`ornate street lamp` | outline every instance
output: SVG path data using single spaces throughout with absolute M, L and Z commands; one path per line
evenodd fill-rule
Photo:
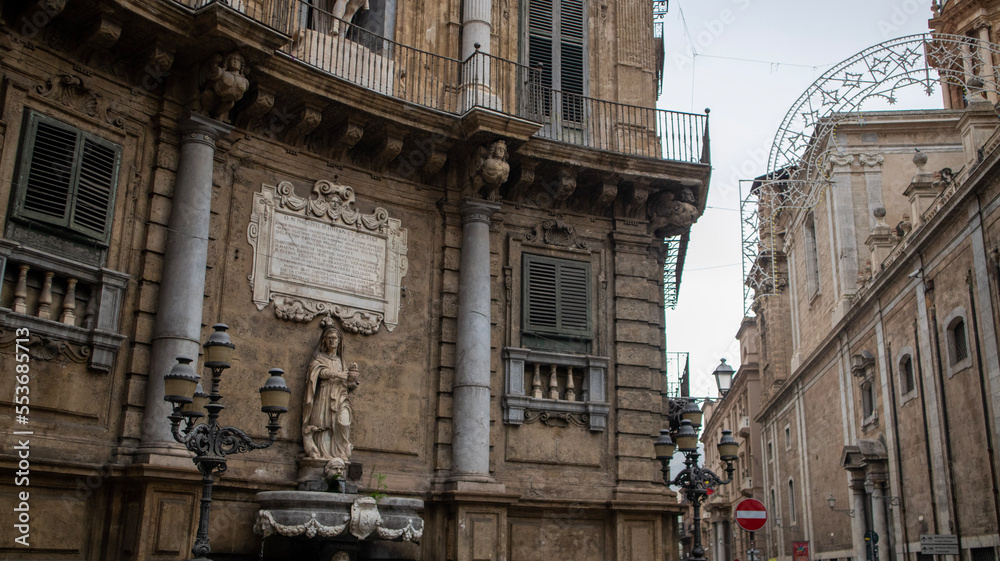
M 208 532 L 212 490 L 215 473 L 222 474 L 227 470 L 226 456 L 269 447 L 276 439 L 280 428 L 279 416 L 288 411 L 290 392 L 282 377 L 283 371 L 276 368 L 269 371 L 269 377 L 259 391 L 262 405 L 261 409 L 268 417 L 269 440 L 257 443 L 239 428 L 218 425 L 219 412 L 225 408 L 220 402 L 219 384 L 222 372 L 229 368 L 235 345 L 230 341 L 225 324 L 215 324 L 213 333 L 205 344 L 205 366 L 213 372 L 210 394 L 204 393 L 198 377 L 191 367 L 192 358 L 177 357 L 177 363 L 164 378 L 164 400 L 172 403 L 174 408 L 169 417 L 173 437 L 195 455 L 193 461 L 203 476 L 203 489 L 198 530 L 193 551 L 195 558 L 189 561 L 210 561 L 207 557 L 210 551 Z M 204 416 L 207 410 L 207 422 L 195 424 Z M 181 421 L 185 421 L 185 427 L 181 428 Z
M 726 363 L 726 359 L 720 359 L 720 365 L 713 371 L 713 375 L 715 378 L 720 396 L 724 398 L 727 395 L 731 388 L 734 374 L 734 369 Z
M 701 521 L 700 512 L 701 504 L 708 498 L 708 488 L 731 483 L 734 469 L 733 462 L 737 459 L 738 445 L 729 430 L 723 430 L 721 439 L 717 446 L 721 459 L 726 462 L 726 480 L 706 468 L 698 466 L 698 435 L 690 416 L 692 406 L 697 409 L 693 399 L 687 397 L 688 401 L 679 413 L 680 421 L 677 429 L 662 429 L 654 445 L 656 457 L 661 463 L 664 483 L 670 486 L 678 486 L 693 507 L 693 547 L 690 555 L 687 559 L 691 561 L 703 561 L 705 552 L 701 539 Z M 685 468 L 671 480 L 669 473 L 669 462 L 676 448 L 685 455 Z M 697 420 L 700 424 L 700 408 Z

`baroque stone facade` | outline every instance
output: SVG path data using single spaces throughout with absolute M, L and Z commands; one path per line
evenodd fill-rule
M 659 478 L 650 440 L 661 425 L 664 355 L 664 235 L 676 244 L 705 208 L 710 171 L 706 115 L 669 114 L 653 109 L 659 73 L 648 2 L 563 2 L 586 30 L 579 67 L 583 91 L 563 93 L 552 76 L 534 74 L 519 47 L 528 31 L 528 2 L 371 3 L 350 22 L 337 21 L 334 2 L 159 0 L 1 3 L 0 35 L 0 365 L 27 354 L 30 375 L 0 389 L 4 421 L 16 428 L 17 396 L 30 390 L 24 436 L 3 433 L 0 526 L 15 528 L 17 493 L 28 492 L 27 546 L 4 540 L 0 554 L 19 559 L 186 559 L 194 541 L 201 485 L 190 456 L 171 436 L 163 383 L 177 356 L 198 357 L 214 323 L 226 323 L 237 351 L 221 382 L 224 423 L 267 437 L 256 394 L 271 367 L 281 367 L 293 396 L 276 443 L 266 450 L 231 456 L 227 473 L 216 482 L 209 533 L 215 558 L 257 559 L 262 550 L 256 492 L 295 490 L 306 455 L 302 435 L 338 429 L 350 488 L 423 501 L 421 543 L 362 545 L 353 558 L 518 561 L 574 556 L 582 560 L 676 559 L 677 502 Z M 350 397 L 334 400 L 309 379 L 345 369 Z M 311 390 L 339 408 L 307 424 L 302 405 Z M 17 483 L 20 438 L 30 441 L 30 481 Z M 264 559 L 298 554 L 270 537 L 263 543 Z M 675 143 L 669 122 L 706 135 Z M 317 351 L 324 325 L 337 325 L 338 340 Z M 309 369 L 318 354 L 330 364 Z

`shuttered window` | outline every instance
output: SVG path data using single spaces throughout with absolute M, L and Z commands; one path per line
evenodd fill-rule
M 592 335 L 590 273 L 590 263 L 528 254 L 523 256 L 523 319 L 524 345 L 532 348 L 588 352 Z
M 14 217 L 65 228 L 72 232 L 106 244 L 109 239 L 114 197 L 120 161 L 120 147 L 51 118 L 32 112 L 28 116 L 21 147 Z
M 585 30 L 585 0 L 526 0 L 528 9 L 527 65 L 532 69 L 530 95 L 539 98 L 532 101 L 533 108 L 545 117 L 551 117 L 553 101 L 560 107 L 560 117 L 565 121 L 580 122 L 583 118 L 583 101 L 582 96 L 586 95 L 585 72 L 586 37 Z M 559 94 L 550 95 L 554 89 Z

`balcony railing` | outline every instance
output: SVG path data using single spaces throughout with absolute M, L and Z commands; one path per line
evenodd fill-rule
M 608 358 L 593 356 L 534 351 L 528 349 L 507 347 L 503 351 L 505 370 L 505 389 L 503 398 L 504 420 L 506 424 L 519 425 L 540 420 L 544 422 L 550 420 L 579 424 L 594 432 L 605 430 L 610 405 L 606 402 L 606 377 Z
M 463 61 L 430 53 L 400 44 L 337 18 L 306 0 L 169 0 L 197 11 L 215 3 L 225 6 L 289 36 L 291 40 L 280 50 L 287 56 L 330 75 L 387 96 L 458 116 L 473 108 L 478 107 L 536 122 L 542 125 L 536 136 L 560 142 L 624 154 L 686 162 L 709 163 L 708 114 L 694 114 L 621 104 L 555 90 L 543 84 L 541 69 L 533 68 L 478 51 Z
M 16 328 L 30 334 L 28 345 L 32 358 L 43 360 L 55 358 L 61 353 L 79 361 L 86 361 L 95 371 L 108 372 L 112 367 L 115 356 L 125 337 L 118 333 L 119 316 L 128 278 L 126 274 L 81 263 L 34 249 L 9 240 L 0 240 L 0 328 L 14 333 Z

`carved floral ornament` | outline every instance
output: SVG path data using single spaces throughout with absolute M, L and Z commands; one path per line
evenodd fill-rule
M 321 180 L 314 183 L 310 197 L 298 197 L 291 182 L 284 181 L 275 186 L 264 185 L 255 195 L 247 236 L 254 253 L 252 274 L 248 277 L 252 290 L 252 298 L 259 311 L 273 302 L 276 316 L 289 321 L 309 322 L 318 314 L 337 316 L 346 331 L 367 335 L 376 333 L 383 323 L 390 332 L 398 323 L 401 282 L 407 271 L 407 230 L 382 207 L 365 215 L 356 208 L 354 190 L 335 181 Z

